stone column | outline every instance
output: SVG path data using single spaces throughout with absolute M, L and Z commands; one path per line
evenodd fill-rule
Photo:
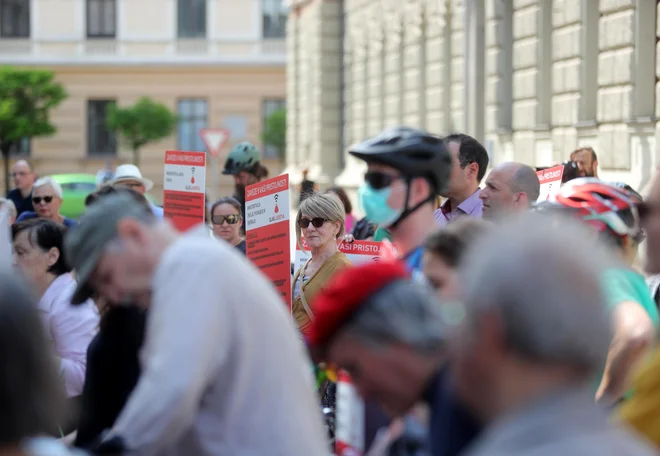
M 410 127 L 423 128 L 425 121 L 425 92 L 426 62 L 425 49 L 421 50 L 425 39 L 424 8 L 420 0 L 409 0 L 404 9 L 403 56 L 403 95 L 403 113 L 402 124 Z
M 451 118 L 449 126 L 452 131 L 460 132 L 465 131 L 464 112 L 465 108 L 463 95 L 465 88 L 463 65 L 465 65 L 464 50 L 464 45 L 465 35 L 463 10 L 465 6 L 463 0 L 450 0 L 450 26 L 451 34 L 450 38 L 451 60 L 450 58 L 451 70 L 450 75 L 451 85 L 450 106 L 447 111 Z
M 329 184 L 340 173 L 342 158 L 341 129 L 342 129 L 340 111 L 344 107 L 340 106 L 341 76 L 343 57 L 340 52 L 342 40 L 340 22 L 343 11 L 339 2 L 331 0 L 323 0 L 319 10 L 320 22 L 318 31 L 314 41 L 316 52 L 315 82 L 313 108 L 315 122 L 313 134 L 316 138 L 314 150 L 316 154 L 315 163 L 320 163 L 320 168 L 317 180 L 322 184 Z
M 598 86 L 598 105 L 597 118 L 599 125 L 598 143 L 590 144 L 597 150 L 600 169 L 631 169 L 630 153 L 620 153 L 629 150 L 628 128 L 626 122 L 632 118 L 633 111 L 635 51 L 634 47 L 635 37 L 635 10 L 633 2 L 600 1 Z M 586 138 L 580 138 L 579 145 L 587 145 Z
M 571 1 L 557 0 L 555 4 L 556 9 L 553 14 L 552 47 L 552 78 L 553 86 L 551 103 L 552 107 L 551 115 L 553 152 L 551 164 L 558 163 L 568 159 L 568 155 L 576 146 L 577 139 L 575 125 L 579 122 L 580 102 L 582 98 L 581 89 L 581 72 L 583 65 L 581 44 L 583 35 L 582 31 L 583 27 L 581 5 L 578 1 Z
M 475 0 L 465 0 L 464 23 L 465 30 L 464 37 L 464 71 L 463 75 L 465 87 L 463 94 L 464 106 L 464 130 L 482 143 L 485 139 L 484 123 L 485 113 L 484 93 L 485 89 L 485 10 L 483 2 Z
M 428 0 L 426 23 L 426 78 L 426 128 L 431 132 L 441 135 L 447 134 L 449 130 L 448 121 L 450 117 L 445 115 L 446 106 L 449 102 L 449 85 L 446 77 L 447 69 L 451 70 L 451 63 L 449 59 L 449 53 L 446 49 L 445 31 L 449 26 L 446 20 L 447 16 L 447 6 L 445 0 Z
M 402 123 L 403 117 L 403 66 L 402 61 L 403 33 L 402 2 L 386 4 L 387 8 L 384 12 L 386 27 L 386 34 L 387 38 L 385 42 L 386 69 L 385 86 L 386 84 L 385 101 L 385 119 L 386 127 L 398 125 Z

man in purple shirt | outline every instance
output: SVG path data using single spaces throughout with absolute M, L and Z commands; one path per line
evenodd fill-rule
M 483 206 L 479 196 L 480 190 L 479 185 L 485 174 L 488 166 L 489 160 L 487 151 L 476 139 L 464 134 L 452 134 L 445 137 L 445 141 L 452 156 L 453 166 L 448 189 L 441 195 L 448 198 L 434 214 L 436 223 L 442 226 L 462 215 L 466 215 L 481 219 Z

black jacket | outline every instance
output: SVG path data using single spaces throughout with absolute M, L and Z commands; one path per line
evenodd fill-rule
M 137 383 L 140 375 L 139 350 L 143 346 L 147 313 L 141 309 L 132 306 L 111 308 L 102 318 L 100 329 L 88 348 L 86 373 L 82 399 L 82 407 L 75 446 L 88 449 L 105 429 L 111 428 Z

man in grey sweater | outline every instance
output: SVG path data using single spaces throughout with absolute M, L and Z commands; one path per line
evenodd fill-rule
M 307 456 L 328 454 L 320 412 L 314 393 L 309 362 L 280 298 L 264 277 L 231 247 L 210 238 L 203 228 L 181 235 L 126 195 L 112 195 L 91 206 L 76 229 L 69 232 L 66 251 L 76 270 L 79 283 L 73 302 L 85 299 L 94 289 L 111 302 L 138 302 L 150 308 L 143 357 L 141 378 L 106 441 L 117 442 L 124 454 L 149 455 L 256 455 Z
M 611 253 L 603 250 L 591 232 L 570 219 L 554 221 L 534 214 L 495 227 L 473 245 L 459 272 L 464 316 L 455 342 L 454 365 L 458 394 L 488 427 L 465 456 L 553 456 L 557 455 L 648 456 L 657 453 L 629 431 L 612 422 L 605 409 L 594 403 L 596 381 L 604 368 L 612 336 L 610 317 L 605 308 L 601 282 L 603 271 L 617 264 Z

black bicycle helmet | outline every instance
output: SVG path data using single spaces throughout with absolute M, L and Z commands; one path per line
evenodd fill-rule
M 354 156 L 367 162 L 383 164 L 396 169 L 403 175 L 410 178 L 417 177 L 425 177 L 434 185 L 434 194 L 439 194 L 447 188 L 452 167 L 452 158 L 442 138 L 424 131 L 407 127 L 396 127 L 385 130 L 376 136 L 349 148 L 349 153 Z

